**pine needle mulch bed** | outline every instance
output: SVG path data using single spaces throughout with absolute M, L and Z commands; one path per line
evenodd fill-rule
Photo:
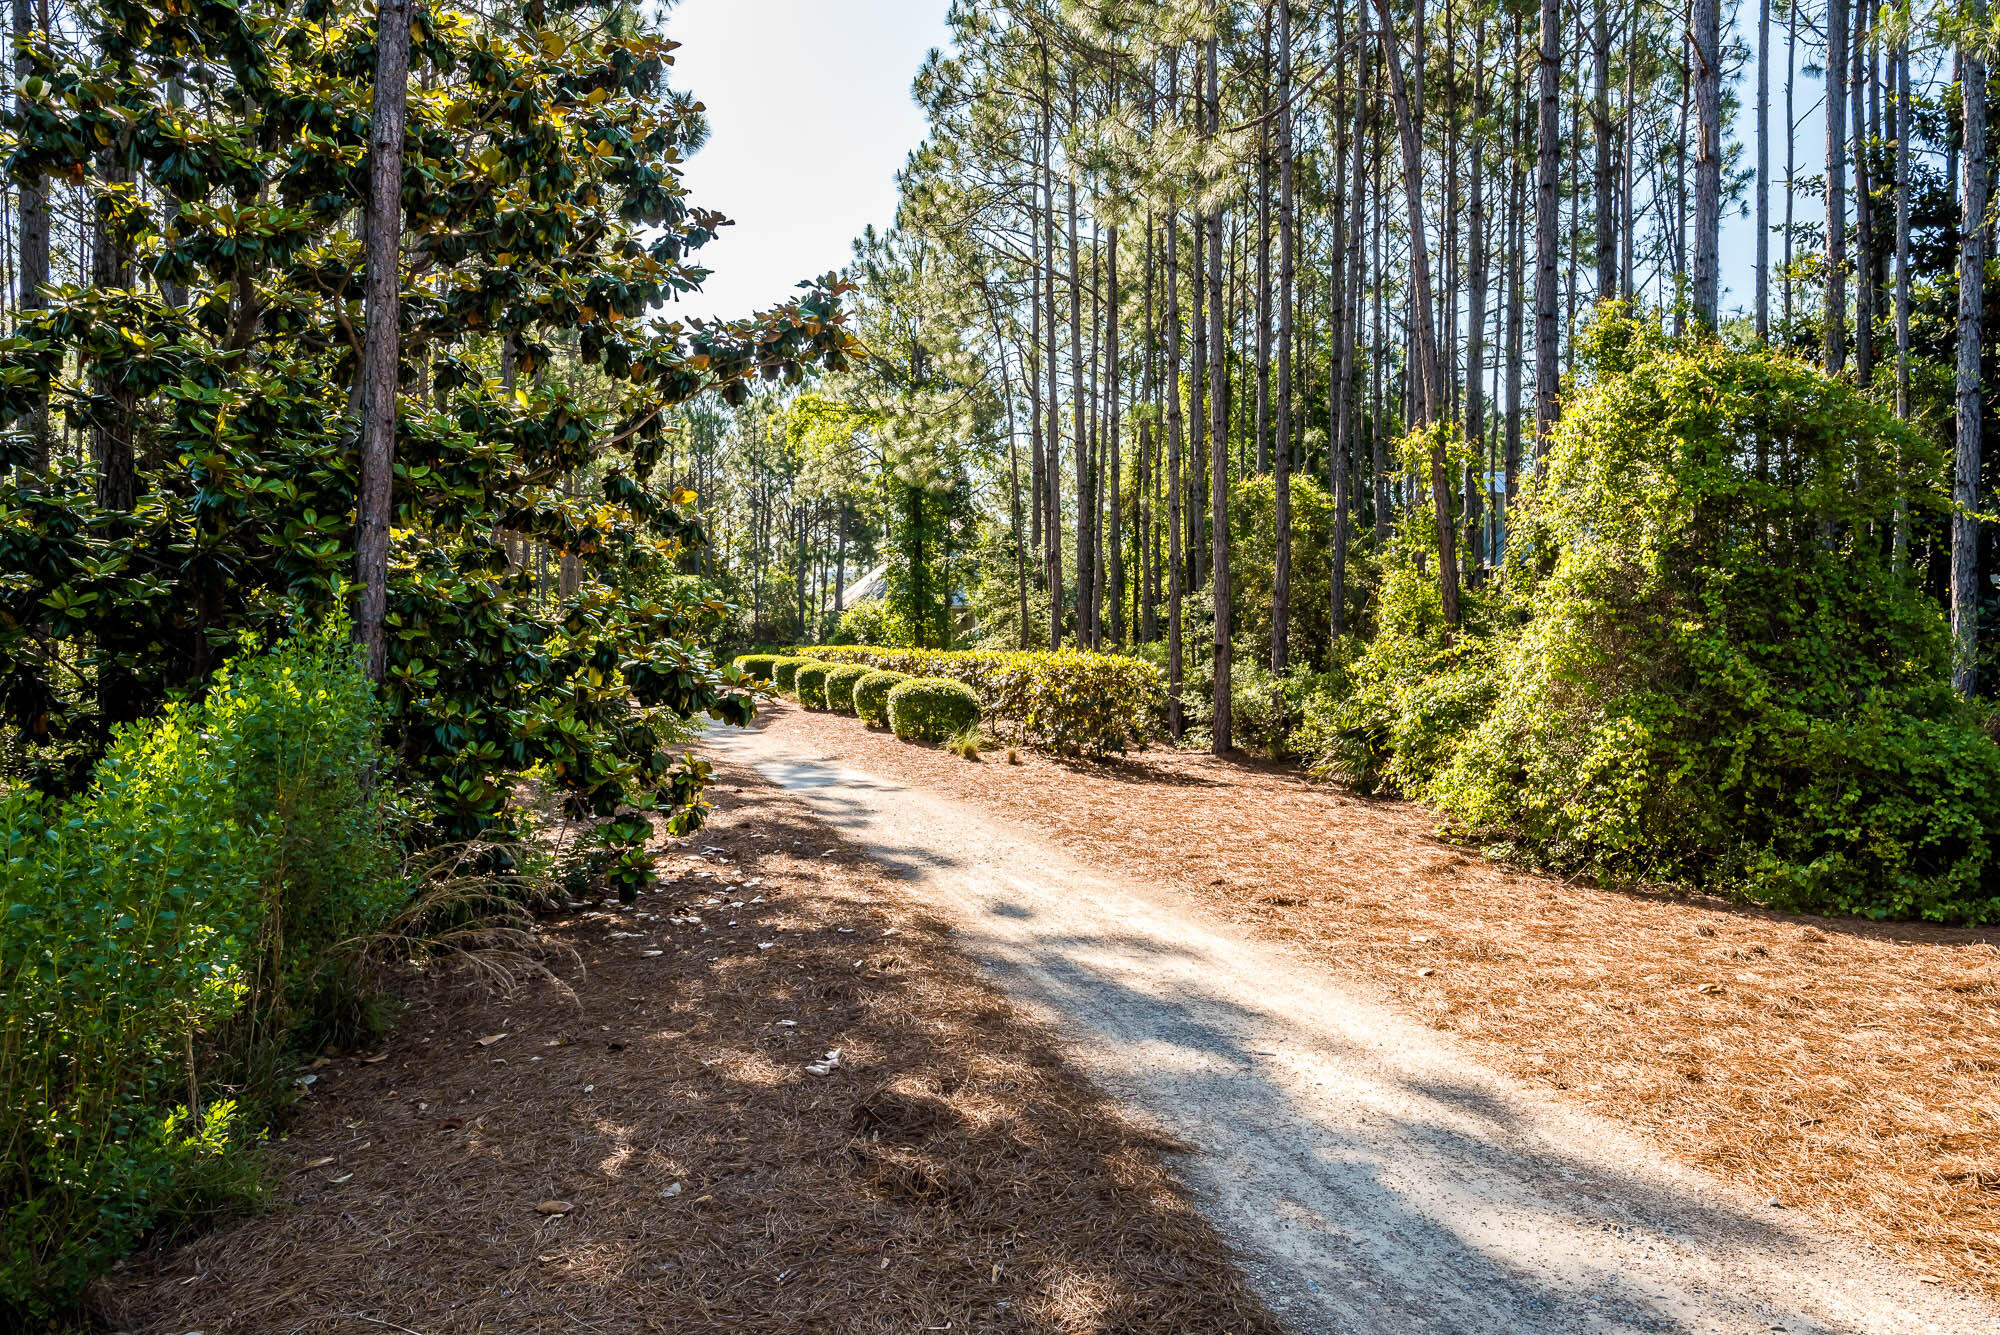
M 2000 933 L 1776 914 L 1708 898 L 1618 892 L 1522 872 L 1435 838 L 1433 815 L 1414 804 L 1363 799 L 1283 766 L 1154 748 L 1114 762 L 1062 762 L 1022 751 L 1016 765 L 991 752 L 980 765 L 898 741 L 846 717 L 807 713 L 780 702 L 769 725 L 848 763 L 983 805 L 1041 829 L 1086 861 L 1154 876 L 1202 896 L 1219 915 L 1285 941 L 1438 1028 L 1464 1037 L 1493 1065 L 1569 1096 L 1636 1129 L 1666 1151 L 1753 1192 L 1852 1232 L 1943 1283 L 2000 1297 Z
M 549 929 L 582 955 L 572 1002 L 544 984 L 502 999 L 444 980 L 419 984 L 387 1049 L 326 1064 L 288 1138 L 271 1148 L 278 1194 L 273 1209 L 175 1248 L 142 1253 L 101 1285 L 95 1302 L 107 1329 L 157 1335 L 592 1332 L 1155 1332 L 1276 1333 L 1162 1160 L 1180 1149 L 1129 1123 L 1064 1065 L 1055 1038 L 1012 1011 L 892 880 L 781 793 L 723 767 L 711 827 L 674 849 L 675 884 L 626 909 L 577 909 Z

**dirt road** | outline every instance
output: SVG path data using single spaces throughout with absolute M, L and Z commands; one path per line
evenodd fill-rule
M 1042 837 L 971 806 L 833 763 L 786 732 L 782 715 L 749 731 L 713 730 L 706 747 L 721 764 L 746 766 L 797 794 L 956 923 L 960 942 L 1014 997 L 1058 1021 L 1087 1071 L 1102 1086 L 1200 1151 L 1185 1160 L 1185 1175 L 1271 1305 L 1299 1332 L 1747 1332 L 1993 1335 L 2000 1309 L 1947 1291 L 1854 1245 L 1814 1235 L 1795 1214 L 1669 1162 L 1610 1124 L 1480 1067 L 1448 1040 L 1291 956 L 1214 920 L 1170 889 L 1079 863 Z

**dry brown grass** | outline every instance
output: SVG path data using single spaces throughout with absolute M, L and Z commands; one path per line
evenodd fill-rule
M 578 911 L 549 927 L 586 965 L 570 998 L 544 985 L 506 999 L 436 979 L 415 988 L 400 1036 L 382 1053 L 335 1059 L 274 1159 L 283 1181 L 279 1208 L 176 1249 L 143 1253 L 99 1289 L 98 1306 L 111 1328 L 150 1335 L 343 1332 L 736 1331 L 773 1332 L 1276 1332 L 1161 1160 L 1173 1148 L 1129 1123 L 1064 1065 L 1053 1038 L 1012 1011 L 896 887 L 800 808 L 747 775 L 725 777 L 716 821 L 675 858 L 676 886 L 625 911 Z M 824 1077 L 805 1068 L 838 1047 L 840 1064 Z
M 1709 899 L 1619 892 L 1520 872 L 1434 838 L 1432 816 L 1412 804 L 1365 800 L 1276 765 L 1154 750 L 1112 764 L 1065 763 L 1029 754 L 1019 766 L 977 766 L 863 730 L 853 720 L 781 709 L 776 725 L 851 763 L 967 799 L 1043 828 L 1080 856 L 1167 879 L 1206 898 L 1219 914 L 1290 942 L 1344 975 L 1365 979 L 1432 1025 L 1465 1037 L 1497 1066 L 1568 1095 L 1639 1130 L 1674 1156 L 1852 1232 L 1954 1286 L 2000 1294 L 2000 933 L 1781 915 Z

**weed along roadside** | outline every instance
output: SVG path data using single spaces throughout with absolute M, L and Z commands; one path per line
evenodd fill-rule
M 1071 1071 L 1051 1037 L 982 982 L 926 907 L 863 850 L 754 773 L 720 765 L 709 826 L 664 851 L 660 885 L 631 903 L 557 905 L 543 929 L 582 963 L 561 973 L 572 993 L 542 986 L 498 996 L 435 980 L 411 990 L 397 1034 L 366 1055 L 334 1058 L 272 1156 L 276 1208 L 183 1243 L 145 1251 L 111 1277 L 100 1298 L 116 1330 L 285 1331 L 344 1312 L 431 1333 L 534 1329 L 583 1321 L 614 1331 L 750 1329 L 797 1334 L 933 1327 L 1056 1330 L 1091 1321 L 1124 1330 L 1278 1332 L 1168 1170 L 1175 1147 L 1133 1122 Z

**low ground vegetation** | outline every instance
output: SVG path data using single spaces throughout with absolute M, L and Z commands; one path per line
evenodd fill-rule
M 16 1324 L 50 1321 L 156 1223 L 184 1224 L 256 1197 L 258 1172 L 246 1149 L 288 1096 L 292 1066 L 283 1059 L 291 1035 L 351 1043 L 371 1030 L 364 948 L 405 906 L 388 789 L 370 782 L 385 759 L 378 742 L 384 715 L 342 631 L 329 629 L 239 659 L 220 674 L 205 697 L 125 730 L 96 767 L 90 789 L 66 804 L 18 790 L 0 803 L 0 921 L 0 1108 L 0 1313 Z
M 1072 1070 L 1054 1036 L 1022 1018 L 868 851 L 748 770 L 721 770 L 713 824 L 663 857 L 664 884 L 626 908 L 608 904 L 559 910 L 546 927 L 584 966 L 573 999 L 539 987 L 506 998 L 428 983 L 413 989 L 400 1031 L 374 1053 L 334 1057 L 273 1158 L 280 1208 L 188 1242 L 144 1251 L 99 1290 L 107 1329 L 259 1335 L 324 1324 L 329 1311 L 437 1335 L 559 1328 L 582 1312 L 605 1330 L 756 1331 L 763 1335 L 871 1335 L 887 1329 L 1277 1333 L 1169 1167 L 1174 1146 L 1127 1120 Z

